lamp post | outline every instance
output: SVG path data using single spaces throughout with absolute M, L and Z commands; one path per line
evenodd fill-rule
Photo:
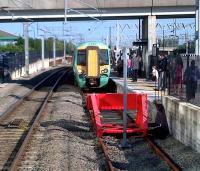
M 56 39 L 54 35 L 53 40 L 53 57 L 54 61 L 53 59 L 54 63 L 53 61 L 55 67 L 56 65 Z
M 128 93 L 127 88 L 127 57 L 126 48 L 123 48 L 123 66 L 124 64 L 123 69 L 124 82 L 123 99 L 123 107 L 124 105 L 123 114 L 123 134 L 122 147 L 127 147 L 127 132 L 126 134 L 127 128 L 127 91 Z
M 109 26 L 104 28 L 108 28 L 108 33 L 107 40 L 107 44 L 111 49 L 112 45 L 112 28 L 115 28 L 113 26 Z
M 30 24 L 31 24 L 33 23 L 25 22 L 24 20 L 23 24 L 23 28 L 24 40 L 24 44 L 25 60 L 25 74 L 28 78 L 29 74 L 29 29 L 28 29 Z M 30 19 L 20 18 L 16 18 L 12 20 L 14 20 L 21 19 L 31 21 L 33 22 L 34 21 Z
M 65 39 L 64 32 L 65 22 L 63 25 L 63 47 L 64 45 L 63 50 L 64 50 L 63 53 L 64 60 L 65 60 L 66 54 L 66 40 Z
M 64 35 L 64 31 L 67 21 L 67 0 L 64 0 L 64 13 L 65 13 L 63 27 L 63 37 Z M 64 36 L 64 44 L 63 42 L 64 50 L 64 54 L 63 52 L 64 56 L 64 60 L 65 60 L 66 54 L 66 41 Z
M 120 53 L 119 45 L 120 41 L 119 28 L 119 23 L 117 19 L 117 21 L 116 25 L 117 23 L 116 30 L 117 28 L 116 32 L 117 30 L 116 37 L 117 35 L 116 40 L 116 52 L 115 54 L 116 64 L 120 56 L 119 52 Z
M 44 37 L 46 36 L 42 36 L 41 41 L 41 46 L 42 52 L 41 56 L 42 60 L 42 69 L 44 69 L 44 48 L 45 38 Z
M 109 47 L 111 48 L 112 41 L 111 40 L 112 34 L 111 25 L 109 28 Z
M 28 22 L 24 22 L 23 25 L 24 39 L 24 48 L 25 52 L 24 50 L 25 54 L 25 72 L 26 76 L 29 76 L 29 36 L 28 29 L 29 23 Z
M 42 28 L 38 29 L 44 32 L 44 36 L 47 32 L 48 33 L 52 35 L 51 39 L 52 37 L 53 41 L 53 66 L 57 65 L 56 64 L 56 35 L 55 34 L 51 34 L 53 33 L 45 29 L 40 29 Z M 42 58 L 43 58 L 43 57 L 42 56 Z
M 42 66 L 42 70 L 46 67 L 44 66 L 45 52 L 45 40 L 46 34 L 46 30 L 41 29 L 39 30 L 43 31 L 43 34 L 39 36 L 41 36 L 41 52 Z
M 35 51 L 35 30 L 29 30 L 29 34 L 31 32 L 33 32 L 33 47 Z

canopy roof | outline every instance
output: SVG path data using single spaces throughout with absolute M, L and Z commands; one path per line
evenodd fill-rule
M 18 38 L 19 37 L 15 35 L 4 31 L 0 30 L 0 41 L 16 41 Z

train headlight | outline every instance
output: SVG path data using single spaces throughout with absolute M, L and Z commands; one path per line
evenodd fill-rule
M 85 73 L 84 72 L 84 70 L 78 69 L 78 73 L 81 74 Z
M 108 72 L 108 69 L 106 68 L 102 70 L 101 73 L 103 74 Z

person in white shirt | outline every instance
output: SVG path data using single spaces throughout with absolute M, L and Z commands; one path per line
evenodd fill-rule
M 156 68 L 156 66 L 152 66 L 152 81 L 158 82 L 158 72 Z

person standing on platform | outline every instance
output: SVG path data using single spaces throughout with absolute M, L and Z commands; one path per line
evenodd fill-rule
M 165 55 L 161 55 L 160 58 L 158 66 L 159 76 L 159 84 L 158 86 L 159 90 L 165 90 L 166 86 L 166 78 L 167 64 L 168 63 L 167 58 Z
M 178 56 L 176 60 L 175 67 L 175 94 L 177 94 L 180 98 L 182 90 L 180 89 L 182 89 L 183 73 L 183 62 L 181 56 Z
M 138 75 L 139 64 L 139 60 L 138 56 L 134 53 L 132 59 L 132 79 L 133 81 L 137 81 Z
M 155 81 L 157 84 L 158 80 L 158 72 L 155 65 L 153 66 L 152 67 L 152 81 Z
M 118 75 L 119 77 L 123 76 L 123 59 L 120 57 L 117 62 L 117 67 Z
M 131 77 L 132 63 L 130 55 L 127 62 L 128 66 L 127 64 L 128 75 L 129 79 Z
M 188 101 L 195 98 L 195 95 L 197 91 L 197 82 L 200 77 L 200 73 L 198 68 L 195 65 L 195 60 L 192 60 L 190 65 L 188 69 L 187 67 L 184 74 L 184 82 L 186 85 L 186 97 L 187 101 Z

